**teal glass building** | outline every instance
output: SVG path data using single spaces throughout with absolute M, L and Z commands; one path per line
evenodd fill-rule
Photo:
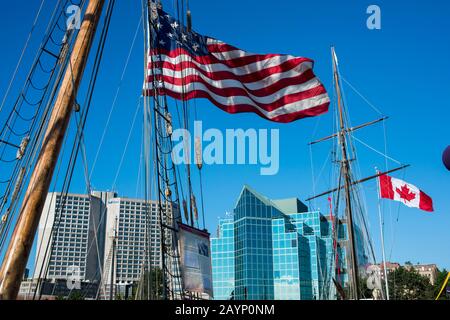
M 222 219 L 219 221 L 218 232 L 218 238 L 211 238 L 211 255 L 212 263 L 214 264 L 212 270 L 214 295 L 215 299 L 224 300 L 228 300 L 233 296 L 234 292 L 235 271 L 234 266 L 234 224 L 233 219 Z
M 245 185 L 236 203 L 232 218 L 222 219 L 219 222 L 217 237 L 211 239 L 214 299 L 219 300 L 304 300 L 335 299 L 336 292 L 332 277 L 337 273 L 340 281 L 343 285 L 347 280 L 345 246 L 346 225 L 341 220 L 334 224 L 339 237 L 337 242 L 333 244 L 333 224 L 329 218 L 322 215 L 317 211 L 309 212 L 307 206 L 295 198 L 279 200 L 271 200 L 253 190 Z

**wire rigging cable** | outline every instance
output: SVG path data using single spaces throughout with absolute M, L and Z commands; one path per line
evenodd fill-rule
M 104 128 L 96 154 L 94 160 L 90 174 L 90 178 L 92 178 L 96 165 L 98 158 L 100 154 L 109 125 L 113 112 L 114 112 L 117 101 L 125 76 L 135 44 L 142 22 L 142 16 L 135 31 L 135 33 L 128 54 L 126 61 L 124 65 L 119 83 L 115 93 L 108 117 Z
M 40 99 L 41 103 L 37 106 L 26 137 L 28 142 L 20 152 L 20 156 L 14 162 L 10 168 L 2 168 L 2 173 L 10 171 L 10 176 L 8 184 L 4 187 L 4 191 L 3 201 L 0 205 L 0 213 L 5 212 L 1 230 L 1 236 L 2 248 L 8 234 L 11 223 L 17 213 L 17 203 L 21 197 L 11 197 L 9 207 L 4 211 L 5 206 L 12 189 L 13 183 L 16 183 L 15 188 L 20 195 L 23 184 L 27 179 L 32 165 L 36 158 L 46 125 L 51 107 L 68 61 L 67 56 L 63 59 L 59 56 L 54 56 L 52 62 L 59 65 L 58 69 L 55 67 L 50 75 L 44 75 L 48 78 L 45 92 L 38 92 L 41 96 L 46 97 Z M 4 142 L 0 157 L 0 162 L 8 152 L 6 149 L 6 144 L 11 144 L 11 137 L 15 136 L 7 129 L 16 124 L 18 117 L 13 116 L 19 114 L 24 102 L 23 98 L 29 93 L 30 84 L 38 69 L 39 63 L 44 56 L 48 55 L 47 48 L 49 36 L 56 32 L 55 26 L 64 16 L 64 7 L 61 8 L 61 0 L 54 11 L 50 21 L 40 49 L 37 54 L 33 65 L 23 88 L 0 134 L 0 148 Z M 73 32 L 67 39 L 67 44 L 73 44 Z M 25 169 L 25 173 L 22 179 L 19 175 Z M 22 139 L 21 146 L 26 141 Z M 58 14 L 57 8 L 61 9 Z M 69 1 L 65 3 L 73 3 Z
M 24 46 L 22 50 L 18 61 L 10 81 L 8 85 L 2 101 L 0 107 L 0 114 L 2 111 L 5 103 L 16 77 L 26 51 L 33 34 L 38 21 L 41 14 L 42 9 L 45 3 L 45 0 L 42 0 L 33 23 L 30 31 L 28 35 Z

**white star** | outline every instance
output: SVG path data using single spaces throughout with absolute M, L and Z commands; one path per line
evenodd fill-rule
M 195 52 L 198 50 L 199 46 L 196 42 L 192 47 Z
M 186 42 L 187 40 L 187 35 L 183 33 L 182 36 L 182 41 Z
M 170 15 L 168 14 L 167 14 L 164 16 L 168 19 L 170 19 Z
M 179 28 L 177 27 L 179 26 L 177 22 L 176 21 L 172 23 L 171 26 L 173 29 Z
M 163 46 L 167 43 L 163 40 L 160 40 L 159 43 L 159 44 Z
M 167 33 L 167 36 L 172 39 L 174 36 L 172 33 Z

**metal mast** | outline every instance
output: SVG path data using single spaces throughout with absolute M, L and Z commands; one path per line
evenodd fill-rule
M 358 269 L 357 258 L 355 242 L 351 196 L 351 188 L 352 184 L 350 172 L 350 167 L 347 148 L 347 136 L 348 132 L 345 123 L 343 111 L 343 103 L 341 95 L 339 76 L 338 65 L 334 48 L 332 46 L 333 68 L 335 87 L 337 98 L 338 111 L 339 115 L 340 131 L 338 134 L 339 139 L 339 143 L 341 147 L 341 171 L 344 181 L 344 191 L 346 203 L 346 212 L 348 231 L 350 250 L 350 258 L 351 270 L 350 274 L 351 278 L 351 292 L 350 296 L 355 300 L 359 300 L 359 290 Z
M 0 271 L 0 299 L 16 299 L 29 256 L 42 211 L 69 122 L 74 105 L 79 85 L 81 81 L 95 33 L 104 4 L 104 0 L 90 0 L 85 13 L 84 19 L 77 37 L 70 60 L 70 66 L 66 72 L 46 130 L 41 150 L 24 197 L 19 217 Z

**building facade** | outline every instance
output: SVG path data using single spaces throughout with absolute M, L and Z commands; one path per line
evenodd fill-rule
M 235 260 L 234 233 L 234 223 L 233 219 L 220 219 L 219 224 L 217 238 L 211 238 L 211 253 L 213 264 L 213 269 L 212 267 L 214 298 L 217 300 L 229 300 L 234 294 L 235 268 L 234 270 Z
M 436 265 L 437 264 L 416 264 L 418 265 L 413 265 L 412 268 L 418 272 L 421 276 L 428 278 L 431 284 L 433 285 L 436 283 L 436 279 L 438 274 L 438 269 Z
M 339 268 L 341 279 L 346 279 L 345 246 L 344 228 L 337 233 L 342 235 L 339 244 L 333 243 L 331 221 L 318 212 L 309 212 L 307 207 L 297 199 L 270 200 L 245 185 L 234 208 L 233 218 L 224 219 L 219 222 L 218 236 L 211 239 L 214 293 L 214 298 L 220 300 L 271 300 L 275 299 L 294 300 L 333 299 L 335 294 L 332 277 L 333 271 Z M 346 225 L 338 222 L 341 227 Z
M 414 265 L 407 262 L 404 266 L 407 270 L 414 270 L 422 276 L 428 278 L 431 284 L 434 285 L 438 274 L 438 268 L 436 264 L 418 264 Z M 402 266 L 398 263 L 394 262 L 386 262 L 386 272 L 388 276 L 394 272 Z M 384 274 L 384 265 L 385 264 L 381 263 L 376 265 L 379 269 L 380 277 L 384 282 L 385 277 Z
M 114 282 L 115 293 L 122 292 L 124 288 L 128 289 L 141 278 L 144 263 L 148 263 L 152 267 L 161 267 L 161 249 L 158 210 L 158 202 L 117 197 L 117 193 L 93 191 L 91 195 L 73 194 L 49 193 L 46 200 L 39 224 L 34 274 L 28 286 L 24 286 L 22 293 L 37 290 L 33 286 L 36 279 L 45 279 L 50 283 L 61 283 L 70 279 L 79 281 L 81 286 L 92 283 L 89 288 L 100 285 L 100 298 L 109 296 L 112 278 Z
M 106 226 L 106 231 L 104 258 L 105 263 L 104 268 L 105 279 L 107 284 L 111 284 L 111 270 L 115 271 L 113 277 L 116 285 L 129 285 L 139 280 L 142 275 L 143 266 L 147 258 L 151 267 L 161 267 L 161 251 L 159 222 L 158 211 L 158 203 L 154 201 L 145 202 L 145 200 L 124 198 L 113 198 L 109 200 L 107 205 L 108 211 Z M 115 258 L 113 262 L 113 249 Z M 115 246 L 112 245 L 115 238 Z
M 38 284 L 38 280 L 36 279 L 23 279 L 20 286 L 18 294 L 18 299 L 21 300 L 32 300 L 34 297 Z
M 33 278 L 44 278 L 52 280 L 65 279 L 72 277 L 82 281 L 99 281 L 101 277 L 101 268 L 103 264 L 103 258 L 105 231 L 105 222 L 107 213 L 106 204 L 109 198 L 114 197 L 115 193 L 105 192 L 94 192 L 90 195 L 53 193 L 48 194 L 39 223 L 35 267 Z
M 59 297 L 70 297 L 70 295 L 76 293 L 68 283 L 71 280 L 63 279 L 48 279 L 40 281 L 37 279 L 27 279 L 22 281 L 18 294 L 18 300 L 32 300 L 36 299 L 43 300 L 53 300 Z M 96 299 L 99 282 L 80 281 L 78 292 L 81 292 L 84 299 L 89 299 L 91 300 Z

